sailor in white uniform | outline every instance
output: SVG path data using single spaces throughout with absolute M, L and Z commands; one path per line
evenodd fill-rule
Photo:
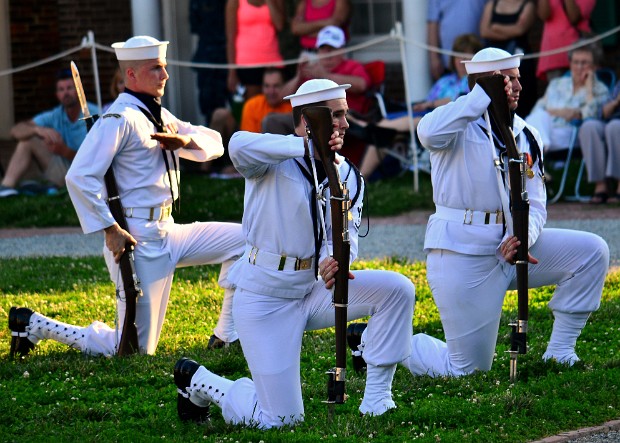
M 512 111 L 517 107 L 521 86 L 519 82 L 519 56 L 494 48 L 487 48 L 477 53 L 471 61 L 465 62 L 472 92 L 424 116 L 418 127 L 419 140 L 430 152 L 433 192 L 436 211 L 429 219 L 425 241 L 427 256 L 427 278 L 440 314 L 446 338 L 446 343 L 424 334 L 413 335 L 411 357 L 403 362 L 414 374 L 447 375 L 463 375 L 478 370 L 489 370 L 492 365 L 504 297 L 507 290 L 516 289 L 514 256 L 518 242 L 504 226 L 505 218 L 510 217 L 506 188 L 501 173 L 494 166 L 494 159 L 501 155 L 489 138 L 490 129 L 484 116 L 491 100 L 481 87 L 475 83 L 476 78 L 499 72 L 509 78 L 512 91 L 509 100 Z M 528 153 L 533 160 L 526 186 L 530 203 L 529 228 L 529 287 L 558 285 L 548 305 L 555 318 L 548 346 L 542 358 L 572 365 L 579 360 L 575 350 L 576 341 L 590 314 L 599 307 L 604 281 L 609 265 L 609 249 L 604 239 L 591 233 L 572 230 L 544 228 L 546 220 L 546 195 L 541 164 L 543 148 L 538 132 L 515 114 L 513 129 L 519 151 Z
M 166 67 L 166 49 L 168 44 L 147 36 L 137 36 L 113 45 L 125 78 L 126 89 L 95 124 L 83 143 L 66 177 L 67 187 L 79 218 L 84 233 L 105 231 L 104 254 L 111 278 L 119 290 L 117 329 L 97 321 L 85 328 L 70 326 L 45 317 L 26 308 L 12 308 L 10 315 L 11 329 L 18 329 L 17 340 L 21 340 L 22 352 L 16 342 L 15 351 L 24 354 L 41 339 L 52 338 L 91 354 L 115 355 L 125 312 L 124 294 L 118 263 L 127 243 L 135 245 L 135 265 L 143 295 L 137 299 L 136 322 L 140 352 L 151 354 L 155 352 L 163 325 L 175 268 L 194 265 L 223 263 L 218 283 L 225 289 L 227 302 L 231 306 L 234 287 L 227 277 L 229 267 L 243 254 L 245 243 L 240 224 L 211 222 L 194 223 L 186 225 L 175 224 L 171 211 L 179 196 L 179 157 L 195 161 L 207 161 L 221 156 L 224 150 L 220 134 L 203 126 L 196 126 L 178 119 L 159 104 L 168 78 Z M 114 172 L 129 231 L 125 231 L 116 223 L 108 207 L 104 176 L 110 165 Z M 230 341 L 237 339 L 229 312 L 223 322 L 229 331 L 220 331 L 220 338 Z
M 327 105 L 333 112 L 334 133 L 330 142 L 332 150 L 341 149 L 342 137 L 348 127 L 345 89 L 350 85 L 338 85 L 330 80 L 314 79 L 304 83 L 291 97 L 296 134 L 290 136 L 236 132 L 230 142 L 230 156 L 237 170 L 246 178 L 243 230 L 247 239 L 245 256 L 235 264 L 229 277 L 237 286 L 233 301 L 233 314 L 240 340 L 252 377 L 232 381 L 216 375 L 194 361 L 182 358 L 175 367 L 175 381 L 179 390 L 179 415 L 190 418 L 189 407 L 206 408 L 211 402 L 219 405 L 227 422 L 270 428 L 302 421 L 304 412 L 300 376 L 300 355 L 303 332 L 333 326 L 335 321 L 330 290 L 338 265 L 322 243 L 318 259 L 320 279 L 316 278 L 314 224 L 311 206 L 315 204 L 311 157 L 314 148 L 306 136 L 301 109 L 310 105 Z M 350 273 L 348 319 L 371 316 L 367 329 L 366 360 L 368 364 L 366 388 L 360 410 L 363 414 L 380 415 L 396 406 L 391 396 L 391 384 L 397 363 L 409 356 L 415 286 L 401 274 L 387 271 L 365 270 Z M 339 175 L 348 185 L 352 202 L 348 226 L 351 242 L 351 260 L 355 259 L 358 249 L 357 236 L 361 218 L 363 186 L 359 171 L 337 154 Z M 326 181 L 319 177 L 319 190 L 329 202 L 329 191 Z M 327 241 L 331 243 L 332 234 L 329 211 L 325 216 Z M 319 175 L 324 168 L 316 159 L 316 169 Z

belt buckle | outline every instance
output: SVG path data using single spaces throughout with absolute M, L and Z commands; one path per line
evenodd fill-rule
M 300 259 L 302 258 L 297 258 L 295 264 L 295 270 L 307 270 L 311 269 L 312 265 L 312 258 Z
M 465 209 L 463 224 L 467 224 L 471 225 L 473 221 L 474 214 L 474 210 L 469 209 Z M 467 220 L 468 218 L 468 213 L 469 215 L 469 220 Z
M 160 213 L 161 213 L 160 216 L 159 220 L 165 220 L 169 218 L 171 214 L 172 206 L 166 206 L 161 208 Z
M 496 216 L 496 224 L 500 224 L 503 223 L 503 211 L 499 210 L 498 210 L 495 212 Z
M 253 246 L 252 247 L 248 256 L 248 262 L 254 265 L 256 264 L 256 258 L 259 251 L 259 249 Z

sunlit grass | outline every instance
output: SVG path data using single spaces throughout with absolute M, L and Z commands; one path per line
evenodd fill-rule
M 7 360 L 10 332 L 0 328 L 0 441 L 190 441 L 229 442 L 318 441 L 523 442 L 582 426 L 599 424 L 619 416 L 620 358 L 620 273 L 611 273 L 606 282 L 601 308 L 592 315 L 576 347 L 582 361 L 572 368 L 541 361 L 552 326 L 552 317 L 546 305 L 554 288 L 541 288 L 530 292 L 529 352 L 519 358 L 519 380 L 510 384 L 508 364 L 509 320 L 516 316 L 516 294 L 510 291 L 506 298 L 498 339 L 497 351 L 492 370 L 457 379 L 414 377 L 402 366 L 397 370 L 393 390 L 398 409 L 379 418 L 359 417 L 358 410 L 366 380 L 351 370 L 347 373 L 348 402 L 337 406 L 332 420 L 327 416 L 325 371 L 334 365 L 332 328 L 305 334 L 302 352 L 302 378 L 306 421 L 295 427 L 263 432 L 225 424 L 217 407 L 210 422 L 202 425 L 179 423 L 176 414 L 176 392 L 171 373 L 177 359 L 184 355 L 199 361 L 217 373 L 233 379 L 250 375 L 244 358 L 236 348 L 212 351 L 205 348 L 217 319 L 223 294 L 217 283 L 218 267 L 206 266 L 177 270 L 167 316 L 157 355 L 122 358 L 93 358 L 51 341 L 42 342 L 30 358 L 15 362 Z M 114 291 L 102 258 L 0 260 L 0 316 L 6 319 L 11 305 L 28 306 L 60 320 L 85 326 L 94 319 L 114 324 Z M 426 281 L 424 264 L 394 260 L 358 262 L 356 268 L 386 269 L 402 273 L 416 284 L 416 307 L 413 330 L 443 338 L 441 324 Z

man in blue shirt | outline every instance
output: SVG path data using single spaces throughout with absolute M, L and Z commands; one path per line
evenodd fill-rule
M 0 197 L 6 197 L 19 194 L 16 188 L 19 181 L 34 160 L 44 172 L 44 178 L 54 186 L 59 187 L 64 187 L 66 173 L 75 155 L 86 135 L 86 124 L 80 120 L 82 114 L 77 94 L 70 70 L 63 70 L 58 73 L 56 85 L 56 96 L 60 104 L 54 108 L 36 115 L 32 120 L 17 123 L 11 130 L 11 136 L 19 141 L 0 185 Z M 95 105 L 88 104 L 92 114 L 97 112 Z

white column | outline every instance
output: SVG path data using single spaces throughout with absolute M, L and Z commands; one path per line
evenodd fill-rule
M 161 40 L 162 38 L 161 13 L 160 0 L 131 0 L 132 20 L 132 25 L 133 35 L 147 35 Z
M 405 48 L 406 60 L 402 60 L 407 63 L 408 83 L 410 85 L 409 94 L 409 101 L 419 101 L 425 98 L 432 85 L 430 73 L 428 52 L 426 50 L 407 41 Z M 426 20 L 428 5 L 428 0 L 403 0 L 403 26 L 406 39 L 420 43 L 426 43 Z
M 14 123 L 14 107 L 13 100 L 12 77 L 11 75 L 0 76 L 0 95 L 5 106 L 0 106 L 0 138 L 5 139 L 10 139 L 10 130 Z M 0 71 L 10 69 L 11 67 L 11 45 L 9 19 L 9 11 L 8 0 L 2 0 L 0 3 Z

